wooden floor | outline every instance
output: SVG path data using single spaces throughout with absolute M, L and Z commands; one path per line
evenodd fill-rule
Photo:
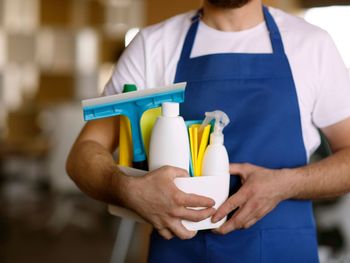
M 63 228 L 58 229 L 50 225 L 50 217 L 53 213 L 52 208 L 55 203 L 55 198 L 42 198 L 34 204 L 30 201 L 28 205 L 23 205 L 13 211 L 13 207 L 0 199 L 0 262 L 3 263 L 68 263 L 72 262 L 77 263 L 81 262 L 88 263 L 99 263 L 110 262 L 113 248 L 119 223 L 119 219 L 108 214 L 106 205 L 84 198 L 81 205 L 79 205 L 80 213 L 76 215 Z M 127 263 L 142 262 L 146 262 L 147 252 L 147 243 L 148 237 L 142 226 L 137 226 L 126 261 Z M 86 218 L 81 220 L 84 224 L 79 224 L 79 218 Z

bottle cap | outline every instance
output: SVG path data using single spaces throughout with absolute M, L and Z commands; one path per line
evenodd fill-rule
M 136 91 L 137 89 L 136 85 L 132 84 L 124 84 L 123 89 L 123 93 L 131 92 L 132 91 Z
M 169 117 L 175 117 L 179 116 L 179 103 L 167 102 L 166 102 L 162 104 L 162 116 Z
M 210 139 L 210 143 L 215 143 L 223 144 L 224 140 L 223 131 L 224 128 L 229 124 L 230 120 L 226 113 L 222 112 L 223 111 L 215 110 L 217 111 L 210 112 L 206 112 L 205 115 L 206 116 L 200 127 L 200 129 L 202 129 L 213 120 L 215 120 L 214 128 L 214 132 L 211 134 Z

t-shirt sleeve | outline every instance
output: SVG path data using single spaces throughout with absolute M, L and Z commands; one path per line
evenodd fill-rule
M 115 66 L 111 77 L 105 86 L 102 96 L 117 94 L 122 92 L 124 84 L 134 84 L 140 89 L 145 87 L 145 53 L 144 42 L 142 34 L 138 33 L 132 41 L 123 52 Z
M 319 56 L 319 70 L 316 93 L 316 99 L 313 114 L 313 122 L 317 127 L 322 128 L 335 124 L 349 117 L 350 117 L 350 75 L 333 41 L 329 35 L 326 32 L 322 41 Z

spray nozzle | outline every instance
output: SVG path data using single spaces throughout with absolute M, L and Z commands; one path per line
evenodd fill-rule
M 205 115 L 206 116 L 200 128 L 200 130 L 201 130 L 213 120 L 215 120 L 214 131 L 212 135 L 211 136 L 211 142 L 214 138 L 215 137 L 221 137 L 223 142 L 223 134 L 222 132 L 225 127 L 229 124 L 230 120 L 226 113 L 223 112 L 223 111 L 215 110 L 217 111 L 210 112 L 206 112 Z

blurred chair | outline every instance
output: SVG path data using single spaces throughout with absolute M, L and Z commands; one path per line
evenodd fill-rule
M 80 195 L 80 192 L 74 183 L 66 174 L 65 167 L 66 159 L 73 144 L 84 124 L 82 116 L 80 104 L 78 103 L 63 103 L 49 107 L 47 111 L 43 114 L 42 123 L 46 126 L 45 129 L 50 135 L 52 145 L 48 160 L 49 181 L 52 189 L 58 196 L 54 209 L 48 224 L 50 228 L 56 232 L 60 232 L 69 223 L 74 223 L 73 216 L 75 212 L 75 204 L 72 198 L 72 195 Z M 79 215 L 81 222 L 88 222 L 89 220 L 82 215 Z

